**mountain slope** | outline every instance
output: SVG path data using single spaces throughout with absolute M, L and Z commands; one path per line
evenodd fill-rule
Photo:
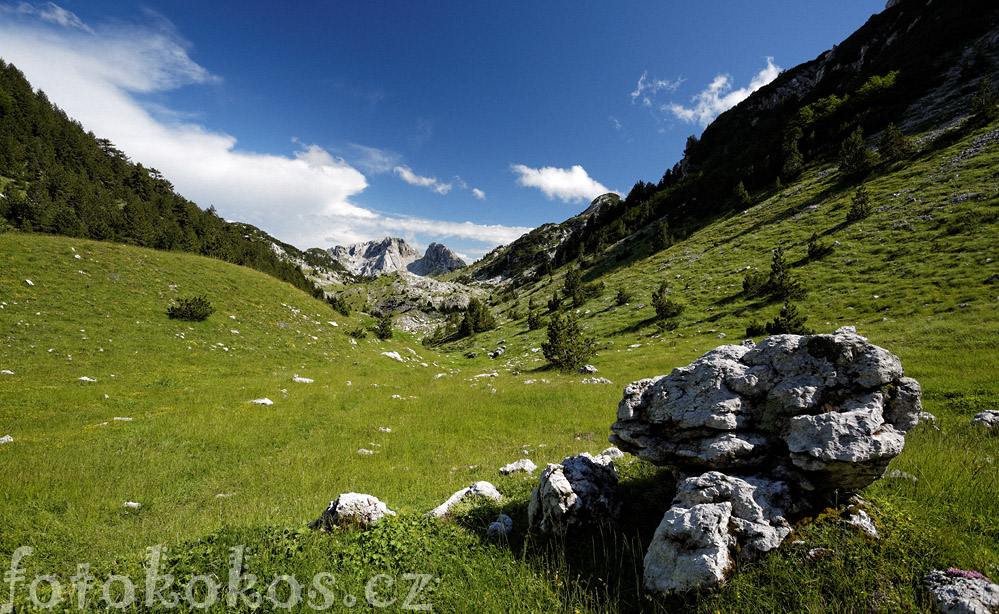
M 380 240 L 369 241 L 345 246 L 336 246 L 327 250 L 330 256 L 356 276 L 370 277 L 398 271 L 405 271 L 422 276 L 446 273 L 465 266 L 464 262 L 446 246 L 432 242 L 423 256 L 403 239 L 388 237 Z

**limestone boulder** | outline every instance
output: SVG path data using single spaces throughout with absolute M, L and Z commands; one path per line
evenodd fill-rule
M 924 583 L 933 600 L 937 610 L 943 614 L 999 614 L 999 586 L 980 573 L 955 569 L 944 570 L 933 570 L 924 577 Z
M 447 516 L 454 507 L 462 502 L 474 502 L 478 500 L 488 499 L 497 502 L 501 501 L 502 497 L 498 490 L 490 483 L 486 481 L 478 481 L 473 483 L 469 486 L 456 492 L 443 503 L 439 506 L 424 515 L 424 516 L 439 518 Z
M 341 494 L 338 498 L 330 502 L 329 506 L 318 519 L 309 524 L 310 528 L 326 531 L 330 531 L 337 527 L 354 526 L 365 527 L 376 523 L 385 516 L 396 516 L 395 512 L 387 508 L 385 504 L 375 497 L 367 494 L 350 492 Z
M 594 457 L 587 453 L 567 458 L 560 464 L 549 464 L 539 477 L 538 485 L 531 494 L 528 510 L 528 522 L 530 527 L 539 529 L 543 533 L 563 534 L 572 527 L 613 521 L 619 513 L 619 502 L 616 495 L 618 477 L 611 457 L 600 455 Z

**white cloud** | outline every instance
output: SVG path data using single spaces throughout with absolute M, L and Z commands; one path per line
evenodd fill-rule
M 780 74 L 781 68 L 773 64 L 773 57 L 768 57 L 766 67 L 755 75 L 748 86 L 736 90 L 732 90 L 732 77 L 726 74 L 717 76 L 708 87 L 693 97 L 691 106 L 687 107 L 673 103 L 661 106 L 661 110 L 671 113 L 676 118 L 689 123 L 696 123 L 705 127 L 720 114 L 738 104 L 750 96 L 754 92 L 771 82 Z
M 486 196 L 483 190 L 477 188 L 473 188 L 472 191 L 474 196 L 479 199 L 481 200 L 485 200 Z
M 538 188 L 544 192 L 549 200 L 558 198 L 565 202 L 569 202 L 583 200 L 588 201 L 598 196 L 610 192 L 607 188 L 589 176 L 582 166 L 576 164 L 569 169 L 550 167 L 544 167 L 539 169 L 531 168 L 521 164 L 513 164 L 510 168 L 519 175 L 517 183 L 523 186 Z
M 192 60 L 187 51 L 189 45 L 166 19 L 150 13 L 145 26 L 120 22 L 87 25 L 72 13 L 50 3 L 39 8 L 23 2 L 15 8 L 0 4 L 0 57 L 21 69 L 34 87 L 44 90 L 50 99 L 91 132 L 108 139 L 135 161 L 157 169 L 185 196 L 205 208 L 212 204 L 224 218 L 252 223 L 284 241 L 303 247 L 322 246 L 329 236 L 340 242 L 355 242 L 398 232 L 423 232 L 431 240 L 452 235 L 492 245 L 512 240 L 530 229 L 390 216 L 358 206 L 350 201 L 368 187 L 368 180 L 360 170 L 318 145 L 294 138 L 292 155 L 275 155 L 239 150 L 235 136 L 211 130 L 186 114 L 139 101 L 137 96 L 168 91 L 189 84 L 219 84 L 222 80 Z M 397 168 L 398 155 L 356 144 L 350 147 L 360 166 L 375 174 Z M 451 188 L 439 182 L 431 187 L 443 193 Z M 429 138 L 430 123 L 421 126 Z
M 632 105 L 641 100 L 642 106 L 651 107 L 654 99 L 659 91 L 675 92 L 679 86 L 683 83 L 684 79 L 680 78 L 674 81 L 655 79 L 647 79 L 647 71 L 642 74 L 637 84 L 636 88 L 631 94 Z
M 349 147 L 349 152 L 348 156 L 354 166 L 358 167 L 369 174 L 382 174 L 391 172 L 395 166 L 399 165 L 402 156 L 394 152 L 357 144 L 351 144 Z
M 394 172 L 405 181 L 409 184 L 422 187 L 426 187 L 439 194 L 447 194 L 454 186 L 454 182 L 445 183 L 440 181 L 435 177 L 427 177 L 418 175 L 411 170 L 408 166 L 401 165 L 394 168 Z

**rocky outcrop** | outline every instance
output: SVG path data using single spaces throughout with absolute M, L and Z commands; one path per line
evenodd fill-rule
M 356 275 L 367 276 L 374 276 L 394 271 L 407 270 L 408 265 L 420 258 L 419 252 L 407 244 L 403 239 L 387 237 L 385 239 L 354 244 L 347 246 L 335 246 L 327 251 L 350 272 Z
M 401 238 L 386 237 L 385 239 L 354 244 L 347 246 L 336 246 L 326 251 L 352 274 L 363 276 L 374 276 L 397 271 L 406 271 L 420 276 L 437 275 L 465 266 L 464 261 L 444 245 L 432 242 L 423 256 Z
M 933 570 L 924 577 L 924 583 L 933 600 L 937 610 L 943 614 L 999 614 L 999 586 L 978 572 L 955 569 L 948 569 L 947 571 Z
M 329 506 L 318 519 L 309 524 L 309 528 L 330 531 L 335 527 L 354 526 L 365 527 L 376 523 L 386 515 L 396 516 L 395 512 L 388 509 L 386 505 L 372 495 L 351 492 L 341 494 L 338 498 L 330 502 Z
M 533 473 L 538 467 L 529 459 L 521 459 L 519 460 L 504 466 L 499 469 L 499 473 L 503 475 L 508 475 L 517 472 Z
M 422 276 L 434 276 L 443 274 L 466 266 L 465 262 L 455 253 L 444 245 L 434 242 L 429 245 L 422 257 L 408 265 L 406 270 L 414 274 Z
M 889 462 L 903 450 L 905 433 L 930 416 L 922 411 L 919 383 L 905 376 L 899 359 L 846 327 L 831 335 L 776 335 L 754 345 L 723 345 L 665 376 L 633 382 L 625 389 L 610 439 L 617 447 L 656 464 L 674 466 L 687 475 L 656 533 L 645 560 L 645 583 L 650 590 L 671 592 L 720 583 L 735 561 L 754 557 L 776 548 L 790 532 L 789 519 L 822 508 L 836 492 L 860 489 L 882 476 Z M 875 537 L 877 533 L 866 514 L 858 518 L 862 529 Z
M 594 457 L 587 453 L 567 458 L 560 464 L 549 464 L 540 476 L 538 485 L 531 494 L 528 510 L 528 525 L 545 533 L 564 534 L 570 527 L 614 521 L 619 511 L 619 503 L 616 495 L 617 475 L 611 456 L 598 455 Z
M 890 461 L 903 449 L 905 433 L 923 419 L 919 382 L 903 376 L 900 359 L 846 327 L 831 335 L 780 335 L 769 337 L 757 346 L 723 345 L 669 375 L 634 382 L 626 388 L 612 429 L 611 443 L 652 463 L 675 465 L 688 472 L 715 470 L 747 473 L 764 468 L 805 490 L 862 488 L 881 476 Z

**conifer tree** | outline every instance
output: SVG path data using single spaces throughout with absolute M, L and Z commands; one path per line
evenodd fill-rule
M 574 315 L 565 313 L 560 310 L 553 313 L 550 318 L 547 329 L 548 342 L 541 345 L 545 357 L 552 366 L 563 371 L 573 371 L 586 362 L 595 352 L 595 343 L 593 338 L 584 336 Z

